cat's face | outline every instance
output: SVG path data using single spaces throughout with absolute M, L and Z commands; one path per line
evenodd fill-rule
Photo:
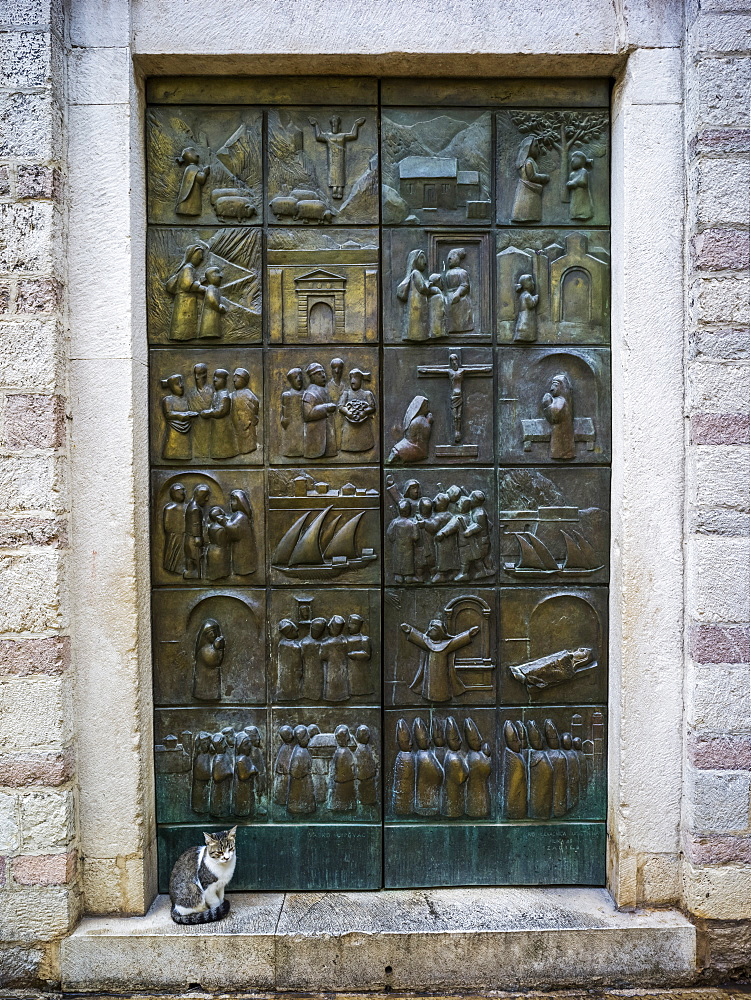
M 235 852 L 235 845 L 237 825 L 230 830 L 222 832 L 216 834 L 204 833 L 208 854 L 213 860 L 225 862 L 231 860 Z

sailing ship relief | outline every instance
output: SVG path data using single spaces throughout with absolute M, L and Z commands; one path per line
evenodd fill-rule
M 372 526 L 377 531 L 381 495 L 376 488 L 359 487 L 348 481 L 339 488 L 302 474 L 291 482 L 289 496 L 270 496 L 270 510 L 296 515 L 273 548 L 270 567 L 286 577 L 309 580 L 317 580 L 335 578 L 349 571 L 358 571 L 376 562 L 378 558 L 374 546 L 369 544 Z M 272 515 L 273 523 L 281 523 L 281 517 Z
M 604 562 L 580 529 L 580 512 L 577 506 L 549 506 L 526 510 L 509 510 L 499 512 L 503 536 L 513 535 L 518 546 L 518 552 L 514 558 L 504 558 L 504 571 L 519 577 L 572 576 L 578 578 L 590 576 L 603 569 Z M 555 555 L 551 548 L 552 542 L 539 537 L 544 533 L 549 537 L 551 529 L 558 536 Z M 561 540 L 565 546 L 563 555 L 559 555 Z

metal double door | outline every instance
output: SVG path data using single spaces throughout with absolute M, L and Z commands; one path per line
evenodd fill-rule
M 150 413 L 155 769 L 161 890 L 177 855 L 209 831 L 239 825 L 236 889 L 337 889 L 478 884 L 600 884 L 604 883 L 610 424 L 608 88 L 606 82 L 380 81 L 363 78 L 157 78 L 148 83 L 147 135 L 148 197 L 147 272 Z

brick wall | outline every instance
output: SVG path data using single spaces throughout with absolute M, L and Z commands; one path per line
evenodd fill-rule
M 686 603 L 687 616 L 686 731 L 683 849 L 686 861 L 684 887 L 686 903 L 703 931 L 703 960 L 716 974 L 751 963 L 751 925 L 732 918 L 751 918 L 751 704 L 749 700 L 748 506 L 749 190 L 749 92 L 751 84 L 751 8 L 746 0 L 703 0 L 688 4 L 684 61 L 686 73 L 687 235 L 687 450 L 688 460 L 686 528 L 687 558 Z
M 56 941 L 72 926 L 78 912 L 75 812 L 65 580 L 67 550 L 66 401 L 64 268 L 65 251 L 63 91 L 64 83 L 63 17 L 56 0 L 19 0 L 4 6 L 0 16 L 14 21 L 0 24 L 0 578 L 0 914 L 0 987 L 56 980 Z

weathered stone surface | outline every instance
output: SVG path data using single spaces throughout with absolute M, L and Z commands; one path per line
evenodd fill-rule
M 703 831 L 724 833 L 745 831 L 749 825 L 749 792 L 751 788 L 751 775 L 746 771 L 695 771 L 689 777 L 689 813 L 694 831 L 698 833 Z
M 15 156 L 37 159 L 56 159 L 61 151 L 60 138 L 62 131 L 62 118 L 60 110 L 50 93 L 2 93 L 0 97 L 0 157 Z
M 51 941 L 64 935 L 78 917 L 78 895 L 69 887 L 36 887 L 30 886 L 16 891 L 5 890 L 0 895 L 0 925 L 3 929 L 3 935 L 6 940 L 28 943 Z
M 696 533 L 718 535 L 728 537 L 745 537 L 749 536 L 750 520 L 748 513 L 720 508 L 703 508 L 691 512 L 689 522 L 691 531 Z
M 198 984 L 206 990 L 246 989 L 251 983 L 254 989 L 269 989 L 275 985 L 275 931 L 284 898 L 281 894 L 233 894 L 230 913 L 224 921 L 208 925 L 177 925 L 169 919 L 169 897 L 159 896 L 146 916 L 126 920 L 114 918 L 85 918 L 73 934 L 61 944 L 62 979 L 66 989 L 83 990 L 134 988 L 184 990 Z
M 706 624 L 692 626 L 690 636 L 691 656 L 700 663 L 749 663 L 749 627 L 744 625 Z
M 5 88 L 19 90 L 43 87 L 49 80 L 51 52 L 51 39 L 47 33 L 31 31 L 16 31 L 0 35 L 0 74 Z
M 26 448 L 57 448 L 63 443 L 65 430 L 65 402 L 62 396 L 20 393 L 7 396 L 5 402 L 5 443 L 8 448 L 15 450 Z
M 17 168 L 16 194 L 19 199 L 55 199 L 59 198 L 61 187 L 61 181 L 59 171 L 54 167 L 36 164 L 20 164 Z
M 696 768 L 705 769 L 751 769 L 751 734 L 740 734 L 732 735 L 711 734 L 700 736 L 695 736 L 690 745 L 690 759 Z
M 20 796 L 20 813 L 22 832 L 22 849 L 26 852 L 42 853 L 64 848 L 68 845 L 74 826 L 73 801 L 72 792 L 68 790 L 47 791 L 35 790 Z
M 746 412 L 748 405 L 748 365 L 707 363 L 692 363 L 688 370 L 688 404 L 693 412 L 708 412 L 741 413 Z M 713 279 L 732 282 L 736 279 Z
M 737 864 L 718 866 L 698 866 L 688 863 L 685 868 L 684 877 L 684 894 L 685 904 L 696 917 L 719 920 L 751 920 L 751 866 Z
M 723 164 L 723 169 L 719 171 L 717 160 L 713 158 L 703 158 L 695 164 L 692 175 L 692 181 L 696 186 L 696 218 L 698 226 L 733 225 L 748 225 L 749 215 L 748 183 L 749 175 L 748 157 L 739 157 L 735 159 L 726 159 Z
M 733 414 L 708 413 L 692 415 L 690 423 L 691 435 L 691 443 L 697 445 L 740 445 L 749 443 L 749 417 L 745 414 Z
M 741 360 L 749 357 L 749 339 L 748 330 L 740 328 L 722 328 L 716 329 L 700 328 L 693 331 L 689 342 L 690 357 L 711 360 Z
M 19 845 L 18 810 L 17 798 L 15 795 L 2 792 L 0 796 L 0 851 L 15 851 Z
M 749 286 L 747 278 L 739 275 L 719 277 L 706 277 L 693 282 L 690 289 L 690 303 L 692 315 L 697 322 L 703 322 L 728 324 L 747 323 L 749 318 Z
M 674 911 L 621 915 L 603 890 L 464 890 L 460 889 L 348 894 L 232 895 L 232 909 L 226 921 L 200 928 L 171 925 L 166 897 L 159 897 L 146 917 L 127 920 L 88 917 L 62 946 L 63 989 L 76 990 L 159 988 L 184 989 L 193 982 L 205 989 L 265 988 L 314 990 L 383 989 L 457 989 L 557 985 L 591 984 L 626 980 L 640 984 L 689 981 L 694 971 L 694 928 Z
M 697 865 L 734 863 L 745 864 L 751 863 L 751 837 L 745 836 L 728 836 L 716 835 L 703 837 L 697 836 L 692 837 L 686 846 L 687 854 L 690 860 Z
M 60 307 L 62 299 L 62 284 L 54 278 L 24 279 L 18 282 L 16 309 L 17 313 L 52 313 Z
M 719 13 L 714 16 L 697 18 L 691 30 L 693 44 L 696 50 L 702 52 L 746 54 L 751 46 L 751 18 L 741 13 Z
M 693 436 L 695 422 L 697 433 L 702 435 L 703 440 L 691 442 L 702 446 L 692 449 L 690 456 L 689 477 L 694 493 L 695 503 L 699 506 L 719 506 L 747 512 L 749 507 L 748 483 L 749 479 L 749 454 L 747 448 L 739 447 L 740 441 L 732 447 L 717 448 L 711 445 L 731 442 L 721 442 L 718 438 L 729 433 L 739 436 L 748 420 L 746 414 L 698 414 L 690 419 Z
M 749 616 L 749 591 L 747 579 L 748 559 L 748 540 L 694 536 L 687 565 L 692 578 L 689 582 L 687 611 L 695 620 L 703 622 L 731 623 L 747 621 Z
M 0 268 L 4 271 L 53 271 L 56 265 L 56 248 L 52 230 L 52 206 L 51 202 L 33 201 L 26 203 L 16 204 L 0 203 Z
M 32 856 L 20 856 L 13 859 L 11 867 L 12 877 L 16 884 L 26 886 L 42 886 L 63 885 L 72 881 L 76 873 L 77 859 L 76 852 L 65 854 L 40 855 Z
M 62 748 L 48 745 L 56 741 L 55 736 L 62 733 L 64 716 L 63 707 L 63 687 L 60 678 L 11 678 L 0 684 L 0 753 L 14 752 L 19 746 L 32 747 L 41 745 L 45 749 L 57 750 Z
M 0 785 L 11 787 L 21 787 L 38 785 L 57 786 L 69 781 L 73 774 L 72 759 L 70 754 L 62 753 L 36 753 L 22 753 L 0 756 Z
M 714 271 L 729 269 L 746 269 L 749 264 L 749 234 L 735 229 L 707 229 L 692 238 L 692 244 L 694 263 L 698 269 Z

